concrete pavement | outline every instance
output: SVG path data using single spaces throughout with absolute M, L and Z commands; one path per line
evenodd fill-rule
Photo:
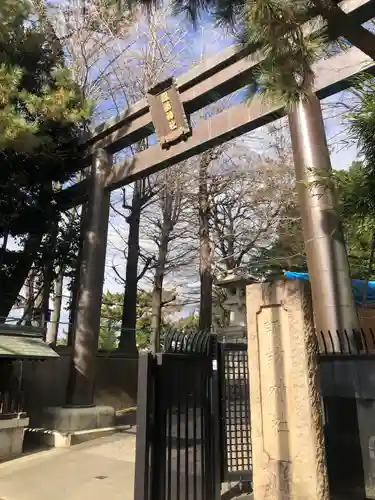
M 133 500 L 133 491 L 135 456 L 135 428 L 107 437 L 91 441 L 66 449 L 53 449 L 28 455 L 0 465 L 0 500 L 102 500 L 107 498 L 113 500 Z

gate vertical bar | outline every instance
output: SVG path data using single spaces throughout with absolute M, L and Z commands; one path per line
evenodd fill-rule
M 220 427 L 220 455 L 221 469 L 220 474 L 221 478 L 221 482 L 225 482 L 227 479 L 228 467 L 227 432 L 226 405 L 225 394 L 226 396 L 225 379 L 225 361 L 226 363 L 224 344 L 220 342 L 218 345 L 218 373 L 219 395 L 219 409 L 220 415 L 219 419 Z
M 184 410 L 185 420 L 185 455 L 184 459 L 185 473 L 185 499 L 188 500 L 189 496 L 189 400 L 190 392 L 191 391 L 187 390 L 185 396 L 185 403 L 184 401 L 185 406 Z M 189 368 L 189 374 L 190 372 L 190 366 Z
M 151 428 L 151 412 L 153 408 L 153 397 L 154 393 L 153 380 L 153 358 L 149 353 L 140 355 L 139 359 L 138 374 L 137 413 L 136 448 L 135 470 L 134 497 L 135 500 L 150 500 L 149 480 L 150 478 L 150 459 L 151 437 L 150 426 Z
M 221 470 L 222 470 L 220 457 L 222 452 L 221 445 L 221 418 L 220 405 L 221 403 L 219 395 L 219 385 L 220 373 L 218 372 L 220 351 L 216 343 L 214 357 L 211 361 L 212 365 L 211 390 L 211 411 L 210 416 L 212 425 L 210 426 L 212 434 L 211 438 L 212 448 L 213 497 L 213 499 L 219 499 L 221 492 Z
M 151 492 L 152 498 L 149 500 L 165 500 L 166 486 L 167 458 L 166 447 L 166 411 L 168 404 L 168 392 L 166 384 L 168 380 L 168 364 L 164 362 L 164 355 L 159 353 L 155 357 L 154 386 L 154 411 L 153 434 L 153 445 L 151 449 Z
M 205 382 L 204 371 L 203 367 L 200 367 L 200 398 L 199 396 L 200 414 L 199 416 L 200 420 L 200 428 L 201 450 L 201 491 L 202 499 L 206 499 L 205 484 L 207 480 L 206 475 L 205 449 L 206 448 L 205 429 L 205 393 L 206 389 Z
M 198 423 L 197 416 L 197 402 L 199 391 L 199 379 L 197 374 L 197 370 L 195 368 L 193 375 L 193 500 L 198 500 L 198 490 L 197 469 L 198 471 L 197 464 L 198 457 L 197 454 L 197 427 Z
M 176 390 L 177 404 L 177 410 L 176 414 L 177 420 L 177 454 L 176 469 L 177 473 L 176 482 L 176 500 L 180 500 L 181 477 L 180 479 L 181 471 L 181 401 L 180 399 L 181 395 L 180 390 Z
M 208 376 L 208 369 L 207 362 L 205 359 L 204 368 L 204 385 L 205 389 L 204 408 L 204 424 L 205 446 L 204 455 L 205 465 L 205 500 L 210 500 L 212 497 L 212 452 L 211 433 L 210 410 L 211 389 L 210 385 L 211 381 Z
M 175 380 L 172 379 L 172 388 L 170 392 L 170 398 L 167 413 L 167 458 L 166 456 L 167 464 L 167 471 L 168 471 L 166 487 L 166 500 L 172 500 L 172 478 L 173 474 L 172 459 L 172 443 L 173 421 L 173 400 L 175 392 Z

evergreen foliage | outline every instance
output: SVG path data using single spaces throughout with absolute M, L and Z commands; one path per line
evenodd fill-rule
M 0 288 L 3 292 L 0 304 L 0 316 L 6 315 L 10 303 L 33 262 L 41 252 L 43 239 L 52 232 L 60 220 L 60 213 L 54 201 L 54 190 L 68 181 L 80 166 L 81 158 L 78 142 L 85 123 L 90 115 L 91 105 L 83 100 L 80 90 L 75 84 L 64 64 L 64 56 L 60 45 L 49 39 L 43 28 L 42 24 L 30 10 L 30 4 L 25 0 L 1 0 L 0 5 L 0 22 L 2 27 L 0 35 L 0 236 L 3 241 L 0 251 Z M 17 250 L 6 248 L 11 237 L 18 245 Z M 2 308 L 1 301 L 8 304 Z

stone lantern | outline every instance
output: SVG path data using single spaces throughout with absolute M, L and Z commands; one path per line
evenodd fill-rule
M 216 282 L 216 286 L 227 289 L 227 298 L 223 304 L 224 309 L 228 311 L 230 315 L 228 327 L 221 328 L 217 328 L 217 332 L 220 337 L 228 339 L 242 339 L 246 337 L 246 286 L 257 281 L 256 279 L 243 273 L 239 270 L 231 270 L 218 280 Z

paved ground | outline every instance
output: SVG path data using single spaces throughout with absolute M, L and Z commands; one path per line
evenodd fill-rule
M 135 426 L 127 431 L 121 432 L 109 437 L 98 439 L 67 449 L 53 449 L 30 454 L 14 460 L 0 464 L 0 500 L 133 500 L 133 491 L 135 456 Z M 222 500 L 231 500 L 239 497 L 243 500 L 250 500 L 253 496 L 245 495 L 243 491 L 239 491 L 237 485 L 223 485 Z
M 128 500 L 133 500 L 134 463 L 135 459 L 135 428 L 131 430 L 75 446 L 69 449 L 54 449 L 28 455 L 12 461 L 0 464 L 0 500 Z

